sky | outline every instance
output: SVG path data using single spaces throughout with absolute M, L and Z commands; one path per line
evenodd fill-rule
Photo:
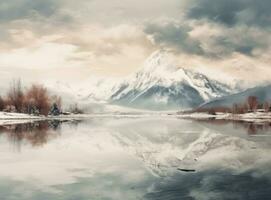
M 270 67 L 271 61 L 270 55 L 271 51 L 271 0 L 265 0 L 117 0 L 9 0 L 0 2 L 0 75 L 3 83 L 13 78 L 20 77 L 24 80 L 33 81 L 56 80 L 81 81 L 94 75 L 101 76 L 125 76 L 137 70 L 151 53 L 160 49 L 166 50 L 175 57 L 175 61 L 179 66 L 220 73 L 250 81 L 270 79 L 271 71 Z

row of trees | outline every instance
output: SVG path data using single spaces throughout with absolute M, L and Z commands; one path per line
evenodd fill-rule
M 45 115 L 49 115 L 50 111 L 53 106 L 57 108 L 60 112 L 61 106 L 61 98 L 57 96 L 50 96 L 47 90 L 44 86 L 40 85 L 34 84 L 29 88 L 28 89 L 24 89 L 23 90 L 22 85 L 20 80 L 14 80 L 11 84 L 6 96 L 4 97 L 0 97 L 0 111 L 25 113 L 38 115 L 40 114 Z
M 247 102 L 240 103 L 236 103 L 231 106 L 233 107 L 223 107 L 223 106 L 208 108 L 200 108 L 195 111 L 200 112 L 207 112 L 210 114 L 215 114 L 219 112 L 225 113 L 242 114 L 251 112 L 255 112 L 260 109 L 261 110 L 265 112 L 270 112 L 271 107 L 271 103 L 267 101 L 266 101 L 262 103 L 259 102 L 256 96 L 249 96 L 246 101 Z
M 266 101 L 262 103 L 259 102 L 256 96 L 250 96 L 247 98 L 247 102 L 236 104 L 235 103 L 232 107 L 232 113 L 237 114 L 242 114 L 250 112 L 256 112 L 257 110 L 261 110 L 265 112 L 269 112 L 270 110 L 270 102 L 268 101 Z

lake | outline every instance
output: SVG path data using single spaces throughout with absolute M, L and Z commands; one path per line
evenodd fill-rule
M 270 199 L 271 193 L 271 137 L 270 124 L 262 124 L 244 123 L 208 120 L 204 121 L 195 121 L 180 119 L 173 117 L 166 118 L 152 117 L 133 118 L 111 117 L 104 118 L 100 117 L 82 120 L 64 121 L 48 121 L 0 126 L 0 200 L 7 200 L 119 200 L 154 200 L 158 199 L 169 200 L 181 199 L 188 200 L 220 200 L 225 199 L 264 200 Z

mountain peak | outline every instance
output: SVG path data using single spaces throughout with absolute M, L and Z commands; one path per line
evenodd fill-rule
M 172 63 L 174 63 L 173 59 L 171 55 L 168 51 L 164 50 L 158 50 L 154 52 L 146 59 L 146 60 L 144 63 L 143 68 L 142 68 L 138 71 L 145 71 L 143 72 L 149 71 L 153 73 L 156 72 L 169 72 L 176 71 L 177 69 L 177 67 Z

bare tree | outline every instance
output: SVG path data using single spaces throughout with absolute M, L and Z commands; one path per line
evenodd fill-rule
M 266 101 L 265 103 L 264 101 L 263 108 L 265 112 L 269 112 L 270 108 L 270 103 Z
M 235 104 L 237 103 L 233 104 L 232 109 L 232 113 L 235 114 L 242 114 L 247 113 L 248 109 L 248 106 L 245 104 Z
M 7 98 L 8 104 L 14 106 L 17 112 L 22 112 L 23 108 L 24 95 L 22 90 L 21 81 L 20 79 L 16 80 L 13 80 L 10 86 L 10 88 L 8 92 Z
M 5 103 L 4 99 L 0 96 L 0 111 L 2 111 L 5 107 Z
M 51 102 L 56 104 L 59 110 L 60 109 L 61 111 L 62 105 L 62 98 L 60 96 L 54 95 L 50 98 L 51 100 Z
M 76 114 L 82 114 L 85 112 L 83 110 L 79 108 L 77 103 L 76 103 L 72 105 L 70 105 L 69 110 L 71 113 Z
M 257 97 L 255 96 L 249 96 L 247 100 L 248 106 L 250 111 L 256 111 L 257 109 L 258 104 Z
M 233 104 L 232 109 L 232 113 L 234 114 L 238 114 L 238 104 L 234 103 L 236 104 Z
M 247 103 L 244 103 L 242 107 L 243 109 L 243 113 L 247 113 L 249 109 Z

